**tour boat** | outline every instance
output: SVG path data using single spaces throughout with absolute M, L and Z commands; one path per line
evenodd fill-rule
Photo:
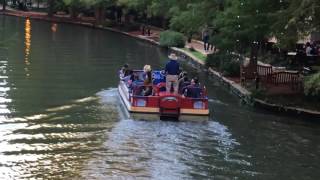
M 118 86 L 118 90 L 124 106 L 129 111 L 131 116 L 146 119 L 148 119 L 150 114 L 156 115 L 157 119 L 170 118 L 181 120 L 192 120 L 196 121 L 205 119 L 207 121 L 209 114 L 207 93 L 205 87 L 201 88 L 201 93 L 200 97 L 196 98 L 192 97 L 186 97 L 180 93 L 178 94 L 171 93 L 165 91 L 165 76 L 159 71 L 153 71 L 152 73 L 153 81 L 153 85 L 150 87 L 153 89 L 153 93 L 148 96 L 144 96 L 136 92 L 136 91 L 145 87 L 142 83 L 133 87 L 125 80 L 121 80 L 121 78 Z M 139 73 L 139 77 L 144 72 L 140 70 L 135 70 L 134 73 Z

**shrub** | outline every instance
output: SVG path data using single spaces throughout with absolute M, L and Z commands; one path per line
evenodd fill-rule
M 230 60 L 223 61 L 223 63 L 221 65 L 221 70 L 225 76 L 229 76 L 233 77 L 236 76 L 240 76 L 240 61 L 239 61 L 235 59 L 228 59 Z
M 168 30 L 160 33 L 160 45 L 164 47 L 184 47 L 185 45 L 185 39 L 182 33 L 177 32 Z
M 206 65 L 209 67 L 213 67 L 219 69 L 220 65 L 223 60 L 223 59 L 228 58 L 225 56 L 228 56 L 224 53 L 218 52 L 219 53 L 209 54 L 207 57 L 206 61 Z
M 306 80 L 304 82 L 304 91 L 305 95 L 317 98 L 318 99 L 320 99 L 320 71 L 319 73 L 309 76 L 311 77 L 306 78 Z
M 261 54 L 261 56 L 259 56 L 258 60 L 264 63 L 265 63 L 278 66 L 284 66 L 288 65 L 288 61 L 289 62 L 284 55 L 278 54 L 273 54 L 269 52 L 267 53 Z
M 251 96 L 251 97 L 260 99 L 265 100 L 266 94 L 267 93 L 266 89 L 258 88 L 260 89 L 250 88 Z
M 136 31 L 140 30 L 140 25 L 133 23 L 126 23 L 122 28 L 122 30 L 128 32 L 132 31 Z
M 206 65 L 209 67 L 212 67 L 222 72 L 224 75 L 229 76 L 239 76 L 240 74 L 240 62 L 241 60 L 239 56 L 237 55 L 226 52 L 217 52 L 219 53 L 209 54 L 206 61 Z
M 116 22 L 114 21 L 104 21 L 103 24 L 104 27 L 112 27 L 116 26 Z

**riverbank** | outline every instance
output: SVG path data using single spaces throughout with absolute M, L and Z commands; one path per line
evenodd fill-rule
M 140 31 L 130 31 L 126 32 L 116 28 L 103 26 L 97 26 L 94 19 L 92 18 L 85 17 L 74 19 L 66 15 L 55 15 L 49 18 L 46 13 L 36 12 L 24 12 L 12 10 L 9 10 L 0 12 L 0 14 L 42 20 L 59 23 L 67 23 L 108 30 L 111 31 L 116 32 L 154 44 L 159 46 L 159 35 L 162 30 L 152 29 L 151 36 L 141 35 Z M 211 68 L 208 69 L 209 74 L 213 76 L 218 80 L 225 86 L 234 94 L 235 94 L 245 102 L 251 104 L 255 107 L 257 107 L 273 111 L 296 116 L 301 116 L 301 115 L 314 118 L 320 118 L 320 112 L 310 110 L 301 108 L 279 105 L 266 102 L 252 97 L 250 92 L 246 88 L 242 87 L 239 83 L 229 79 L 225 77 L 220 73 L 216 71 Z M 206 62 L 197 57 L 185 49 L 179 48 L 171 48 L 170 50 L 175 52 L 185 59 L 189 59 L 204 67 Z M 186 46 L 193 47 L 197 52 L 202 53 L 205 57 L 207 53 L 202 50 L 203 45 L 198 41 L 194 40 Z

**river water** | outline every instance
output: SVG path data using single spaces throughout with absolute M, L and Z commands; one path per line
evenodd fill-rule
M 198 72 L 185 62 L 181 62 L 183 66 L 192 75 L 198 75 L 208 88 L 212 115 L 208 122 L 197 123 L 191 122 L 145 121 L 128 118 L 121 105 L 116 89 L 118 81 L 117 69 L 127 61 L 133 68 L 141 68 L 145 64 L 151 64 L 154 69 L 161 68 L 166 62 L 166 52 L 157 47 L 119 34 L 95 29 L 65 24 L 58 24 L 21 18 L 0 16 L 0 179 L 171 179 L 311 179 L 320 179 L 320 125 L 311 121 L 285 117 L 242 106 L 239 100 L 202 72 Z

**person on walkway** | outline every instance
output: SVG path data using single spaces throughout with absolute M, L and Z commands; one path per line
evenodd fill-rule
M 215 48 L 213 44 L 213 40 L 214 30 L 212 29 L 211 28 L 209 32 L 208 45 L 207 50 L 210 51 L 208 50 L 215 52 Z
M 180 69 L 180 66 L 178 62 L 177 61 L 178 57 L 173 53 L 172 53 L 167 57 L 169 57 L 169 61 L 167 63 L 165 67 L 166 79 L 166 91 L 170 93 L 171 91 L 171 86 L 173 86 L 174 92 L 176 95 L 178 92 L 178 77 Z
M 144 35 L 145 35 L 146 26 L 143 24 L 141 26 L 141 34 Z
M 204 50 L 207 51 L 209 50 L 209 31 L 207 27 L 207 25 L 203 30 L 202 34 L 202 38 L 204 45 Z
M 150 36 L 151 36 L 151 28 L 148 24 L 146 31 L 147 31 L 147 35 Z
M 306 51 L 305 49 L 306 53 L 306 56 L 312 56 L 311 50 L 312 51 L 311 43 L 309 42 L 307 42 L 306 45 Z

